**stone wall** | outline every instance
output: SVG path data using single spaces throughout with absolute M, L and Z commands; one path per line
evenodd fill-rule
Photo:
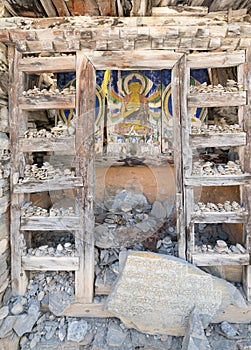
M 10 259 L 9 238 L 9 213 L 10 195 L 9 186 L 10 166 L 9 143 L 9 130 L 7 98 L 8 67 L 7 58 L 7 47 L 1 43 L 0 46 L 0 304 L 2 304 L 3 296 L 9 282 L 10 265 L 9 263 Z

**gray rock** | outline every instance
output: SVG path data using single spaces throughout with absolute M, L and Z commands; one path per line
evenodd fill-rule
M 26 333 L 31 331 L 33 327 L 37 321 L 39 317 L 39 311 L 35 312 L 35 310 L 31 310 L 33 311 L 27 314 L 23 314 L 16 316 L 16 321 L 13 327 L 18 336 L 21 336 Z M 34 308 L 32 305 L 32 309 Z
M 17 315 L 22 313 L 24 309 L 22 304 L 20 302 L 16 302 L 18 303 L 15 303 L 11 309 L 11 313 L 14 315 Z
M 2 306 L 4 307 L 0 308 L 0 320 L 4 319 L 7 315 L 8 317 L 9 310 L 8 306 Z
M 88 324 L 85 320 L 81 320 L 79 321 L 72 321 L 68 322 L 67 340 L 70 341 L 74 341 L 79 343 L 79 342 L 83 341 L 87 333 L 88 329 Z
M 63 312 L 65 308 L 74 302 L 74 298 L 73 294 L 72 296 L 65 292 L 54 292 L 49 294 L 49 308 L 52 313 L 58 316 Z
M 115 246 L 117 246 L 116 245 L 113 233 L 106 227 L 103 225 L 100 225 L 96 226 L 94 231 L 95 237 L 95 245 L 100 248 L 105 249 L 111 248 Z
M 105 309 L 110 311 L 117 317 L 129 328 L 135 328 L 140 331 L 151 334 L 166 334 L 170 335 L 181 336 L 185 334 L 188 324 L 188 320 L 192 310 L 196 307 L 199 313 L 203 315 L 203 326 L 205 327 L 220 313 L 227 309 L 230 305 L 234 305 L 240 308 L 244 311 L 247 310 L 247 303 L 239 290 L 230 283 L 206 273 L 193 265 L 181 259 L 165 255 L 160 255 L 148 252 L 132 252 L 127 252 L 127 258 L 124 266 L 121 266 L 121 272 L 115 283 L 106 301 Z
M 196 310 L 193 310 L 189 319 L 189 323 L 188 326 L 182 345 L 182 350 L 210 350 L 211 348 L 205 334 L 204 330 L 200 316 Z
M 7 316 L 4 320 L 0 328 L 0 338 L 4 338 L 8 336 L 12 333 L 12 329 L 16 321 L 16 316 Z
M 226 337 L 231 339 L 236 338 L 240 337 L 239 336 L 239 333 L 226 321 L 224 321 L 220 324 L 220 328 L 223 333 Z
M 151 212 L 151 216 L 152 215 L 157 218 L 160 219 L 164 219 L 166 216 L 166 210 L 162 204 L 161 202 L 157 201 L 156 200 L 153 204 Z
M 107 344 L 110 346 L 117 347 L 121 347 L 123 344 L 127 336 L 127 333 L 123 331 L 117 323 L 113 322 L 114 323 L 110 323 L 108 327 L 107 338 Z

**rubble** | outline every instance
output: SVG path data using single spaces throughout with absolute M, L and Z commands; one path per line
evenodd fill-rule
M 201 176 L 211 176 L 232 175 L 239 175 L 243 174 L 239 160 L 233 161 L 228 161 L 227 164 L 218 164 L 214 162 L 210 161 L 205 162 L 201 160 L 199 161 L 194 162 L 193 167 L 192 175 Z
M 53 127 L 49 130 L 43 129 L 37 130 L 39 129 L 34 128 L 26 130 L 24 134 L 24 138 L 32 139 L 33 138 L 48 138 L 46 139 L 54 138 L 58 138 L 67 136 L 71 135 L 76 132 L 75 131 L 72 127 L 68 126 L 61 121 L 59 121 L 57 125 Z
M 18 181 L 18 183 L 26 183 L 34 181 L 43 180 L 55 179 L 61 177 L 74 177 L 75 175 L 75 171 L 68 168 L 67 168 L 63 170 L 59 168 L 55 168 L 48 162 L 44 162 L 42 166 L 40 167 L 39 168 L 37 164 L 33 164 L 31 165 L 29 164 L 25 165 L 24 174 L 24 178 L 20 177 Z
M 212 135 L 220 133 L 228 133 L 226 134 L 233 133 L 238 133 L 242 131 L 242 129 L 240 125 L 238 124 L 234 124 L 230 125 L 226 124 L 226 122 L 220 124 L 222 125 L 208 125 L 204 123 L 203 122 L 200 126 L 192 124 L 191 127 L 191 134 L 203 134 Z M 223 120 L 224 120 L 224 118 L 220 118 Z
M 68 216 L 75 216 L 76 214 L 73 207 L 63 208 L 65 207 L 55 208 L 53 207 L 47 210 L 47 209 L 40 207 L 32 205 L 32 202 L 29 201 L 24 203 L 21 209 L 21 216 L 24 217 L 41 216 L 45 217 Z
M 57 89 L 41 89 L 35 86 L 34 87 L 33 89 L 30 89 L 26 91 L 22 91 L 24 92 L 22 93 L 24 97 L 29 97 L 48 96 L 67 95 L 72 95 L 76 93 L 76 89 L 75 87 L 71 85 L 72 86 L 62 89 L 63 90 Z
M 222 213 L 227 212 L 243 213 L 245 212 L 245 208 L 241 206 L 238 202 L 234 201 L 231 203 L 230 201 L 226 201 L 223 203 L 217 203 L 217 204 L 210 202 L 205 203 L 203 202 L 199 202 L 194 206 L 194 210 L 195 214 L 205 213 L 216 212 Z
M 234 92 L 243 91 L 243 84 L 241 84 L 233 80 L 229 79 L 228 79 L 226 83 L 226 86 L 222 86 L 221 84 L 215 85 L 209 85 L 205 82 L 199 85 L 191 85 L 190 88 L 190 92 L 191 94 L 206 93 L 217 93 Z

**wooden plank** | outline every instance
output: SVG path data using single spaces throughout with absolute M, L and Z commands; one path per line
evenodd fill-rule
M 57 15 L 57 13 L 53 5 L 51 0 L 40 0 L 41 3 L 48 17 L 56 17 Z
M 70 16 L 71 14 L 67 6 L 67 2 L 66 4 L 65 0 L 52 0 L 52 1 L 54 5 L 57 10 L 59 17 Z
M 81 303 L 76 303 L 69 305 L 61 314 L 62 316 L 77 317 L 93 317 L 104 318 L 115 317 L 113 316 L 115 315 L 108 311 L 104 310 L 104 304 L 95 304 L 91 303 L 87 304 Z
M 245 50 L 241 50 L 237 51 L 236 49 L 236 51 L 228 53 L 227 52 L 203 53 L 188 54 L 187 57 L 187 66 L 193 69 L 208 68 L 215 68 L 220 67 L 218 68 L 237 66 L 237 65 L 245 63 Z
M 212 176 L 194 176 L 186 177 L 184 181 L 186 186 L 225 186 L 238 185 L 249 184 L 251 179 L 251 175 L 249 174 L 243 174 L 236 176 L 232 175 Z
M 50 57 L 37 57 L 31 58 L 27 57 L 20 60 L 19 69 L 24 72 L 28 73 L 43 72 L 52 72 L 56 73 L 61 72 L 71 72 L 75 71 L 75 67 L 76 63 L 75 60 L 75 56 L 71 55 L 73 56 Z
M 96 77 L 94 68 L 82 51 L 77 51 L 76 79 L 77 83 L 76 90 L 76 97 L 77 101 L 76 106 L 76 138 L 77 160 L 77 175 L 82 177 L 84 185 L 82 189 L 77 192 L 77 210 L 79 215 L 82 219 L 79 232 L 76 238 L 76 244 L 80 258 L 80 270 L 76 273 L 75 284 L 75 298 L 76 302 L 87 303 L 91 303 L 93 299 L 94 285 L 94 213 L 93 209 L 94 193 L 94 149 L 95 145 L 94 138 L 95 102 Z
M 208 7 L 204 6 L 191 6 L 187 7 L 175 6 L 170 7 L 166 6 L 167 7 L 152 7 L 152 16 L 171 16 L 171 17 L 183 15 L 190 16 L 203 16 L 208 14 Z
M 227 266 L 236 265 L 248 265 L 249 263 L 249 258 L 250 258 L 248 253 L 244 254 L 237 254 L 231 253 L 227 254 L 207 253 L 197 253 L 192 255 L 192 263 L 198 266 L 214 266 L 223 265 Z
M 34 193 L 36 192 L 60 190 L 78 187 L 82 187 L 83 186 L 82 177 L 73 177 L 69 178 L 65 177 L 61 177 L 59 178 L 47 180 L 42 180 L 26 183 L 19 183 L 14 186 L 13 192 L 16 193 Z
M 239 213 L 229 212 L 210 212 L 212 213 L 206 212 L 202 212 L 198 214 L 196 213 L 192 213 L 191 218 L 192 222 L 197 223 L 243 223 L 247 221 L 248 216 L 248 212 Z
M 68 136 L 70 137 L 47 138 L 28 138 L 20 137 L 19 140 L 19 150 L 23 152 L 38 152 L 55 151 L 59 152 L 66 151 L 70 149 L 74 152 L 75 152 L 75 137 L 73 136 Z
M 34 96 L 26 97 L 19 97 L 19 108 L 25 110 L 35 110 L 56 109 L 70 109 L 75 108 L 75 96 L 73 95 L 59 95 L 45 96 L 39 95 L 41 96 L 32 97 Z
M 36 216 L 33 216 L 29 217 L 21 217 L 21 224 L 20 229 L 26 231 L 46 231 L 51 230 L 58 231 L 71 230 L 69 231 L 78 230 L 80 226 L 80 221 L 79 217 L 67 216 L 59 217 L 61 216 L 50 217 Z
M 214 148 L 215 147 L 238 146 L 245 146 L 247 141 L 247 136 L 245 132 L 241 132 L 237 133 L 228 133 L 206 134 L 191 134 L 190 137 L 190 141 L 191 147 L 196 148 L 212 147 L 212 144 Z
M 181 120 L 180 97 L 180 87 L 182 75 L 184 74 L 185 64 L 185 56 L 183 56 L 174 66 L 172 70 L 171 80 L 172 88 L 172 101 L 174 133 L 173 137 L 174 147 L 174 160 L 175 182 L 176 204 L 176 210 L 177 216 L 176 225 L 178 241 L 178 253 L 180 258 L 185 259 L 186 257 L 186 245 L 185 226 L 184 211 L 183 182 L 183 178 L 181 170 L 182 166 L 181 151 L 182 153 L 181 130 Z
M 11 270 L 12 292 L 14 295 L 19 294 L 21 295 L 25 293 L 28 281 L 27 276 L 21 265 L 21 254 L 23 242 L 22 237 L 19 233 L 20 223 L 20 211 L 21 203 L 23 200 L 22 196 L 15 195 L 13 192 L 13 180 L 14 174 L 18 171 L 20 164 L 20 157 L 18 149 L 18 139 L 19 133 L 23 129 L 23 122 L 19 120 L 21 115 L 18 106 L 18 96 L 20 95 L 22 88 L 22 78 L 18 70 L 18 64 L 22 54 L 16 50 L 13 46 L 9 46 L 8 54 L 10 70 L 9 71 L 10 86 L 9 95 L 9 112 L 11 117 L 10 120 L 10 134 L 11 156 L 11 172 L 10 179 L 11 199 L 10 232 L 11 254 Z
M 24 270 L 35 271 L 77 271 L 79 267 L 79 257 L 57 257 L 45 256 L 41 257 L 31 256 L 22 256 L 22 267 Z
M 139 51 L 133 50 L 124 51 L 91 51 L 86 54 L 89 60 L 90 60 L 97 70 L 108 69 L 134 70 L 149 69 L 171 69 L 178 60 L 182 55 L 181 53 L 177 53 L 173 51 L 169 52 L 162 50 Z
M 246 95 L 247 95 L 246 91 L 242 91 L 244 92 L 239 92 L 233 93 L 229 92 L 217 93 L 204 93 L 192 94 L 188 94 L 188 106 L 191 107 L 210 107 L 231 106 L 241 106 L 246 104 Z

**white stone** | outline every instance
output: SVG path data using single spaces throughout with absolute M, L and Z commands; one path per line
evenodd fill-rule
M 88 329 L 88 324 L 85 320 L 81 320 L 79 321 L 72 321 L 68 322 L 67 340 L 70 341 L 79 342 L 83 341 L 87 333 Z
M 222 279 L 213 276 L 185 261 L 172 256 L 162 255 L 146 252 L 128 252 L 125 265 L 121 267 L 121 272 L 108 297 L 105 305 L 105 309 L 111 312 L 117 317 L 129 328 L 135 328 L 141 332 L 153 334 L 166 334 L 178 336 L 184 335 L 188 324 L 188 319 L 191 312 L 195 306 L 200 314 L 203 314 L 203 324 L 205 327 L 217 316 L 225 310 L 232 304 L 244 310 L 248 309 L 245 299 L 236 287 Z

